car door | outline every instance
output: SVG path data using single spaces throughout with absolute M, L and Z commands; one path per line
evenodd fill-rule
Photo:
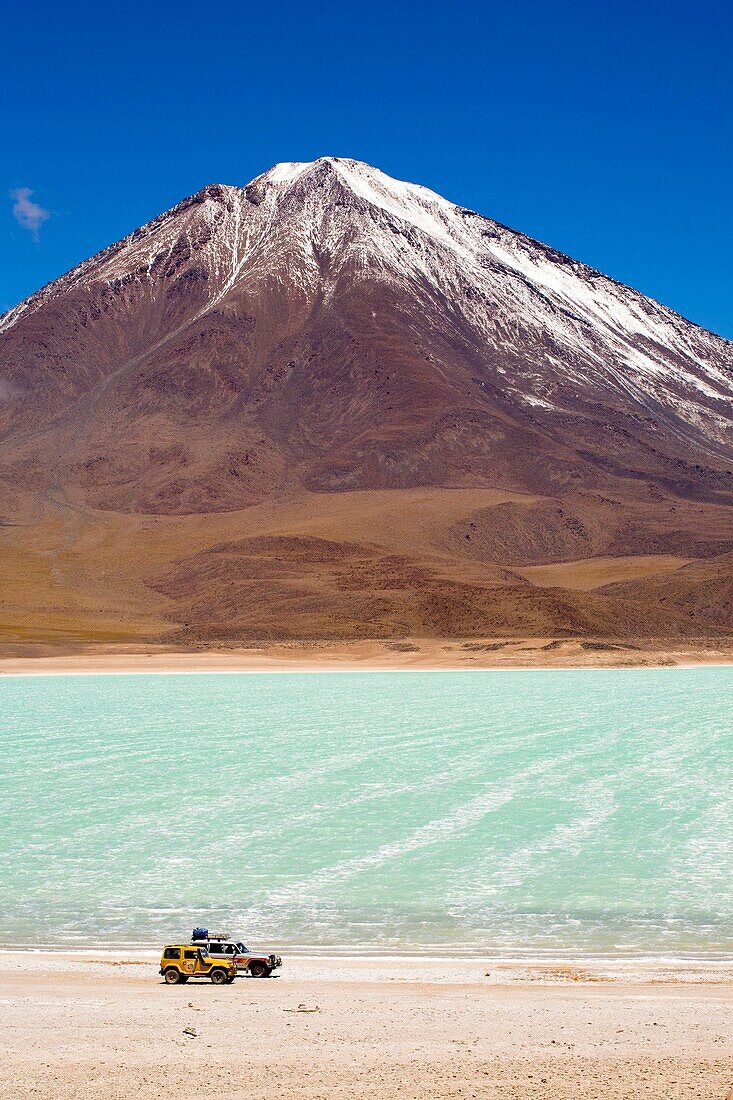
M 196 949 L 190 948 L 192 949 L 184 949 L 182 967 L 184 974 L 189 975 L 189 976 L 195 973 L 197 969 L 197 961 L 199 953 Z

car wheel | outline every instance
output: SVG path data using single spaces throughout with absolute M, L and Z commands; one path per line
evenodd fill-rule
M 210 976 L 212 984 L 218 985 L 225 984 L 227 980 L 227 973 L 223 970 L 218 968 L 213 970 L 212 971 Z
M 257 978 L 263 978 L 269 975 L 269 971 L 267 967 L 264 963 L 257 961 L 250 963 L 249 970 L 252 977 Z
M 167 968 L 164 973 L 164 979 L 167 984 L 178 984 L 181 980 L 181 974 L 174 968 Z

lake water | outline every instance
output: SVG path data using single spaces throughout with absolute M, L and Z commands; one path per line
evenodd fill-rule
M 733 955 L 733 667 L 671 670 L 0 677 L 1 944 L 157 945 L 187 937 L 195 924 L 221 927 L 259 944 L 351 951 L 520 954 Z

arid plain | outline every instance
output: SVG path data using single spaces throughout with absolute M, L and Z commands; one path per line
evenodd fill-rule
M 74 504 L 17 510 L 14 521 L 3 528 L 0 555 L 4 582 L 0 600 L 0 654 L 5 668 L 9 659 L 52 657 L 117 662 L 114 655 L 180 653 L 188 668 L 199 661 L 247 662 L 341 662 L 432 667 L 486 667 L 502 664 L 680 663 L 729 660 L 732 642 L 725 580 L 730 556 L 697 559 L 694 554 L 701 506 L 675 508 L 674 521 L 679 553 L 655 553 L 652 539 L 646 553 L 617 555 L 598 552 L 576 560 L 549 562 L 541 546 L 522 555 L 516 538 L 510 565 L 496 525 L 477 538 L 475 517 L 493 513 L 499 520 L 551 504 L 513 494 L 477 489 L 416 490 L 310 494 L 234 512 L 187 516 L 144 516 L 96 511 Z M 705 537 L 725 539 L 730 521 L 726 508 L 705 511 Z M 531 531 L 535 543 L 559 538 L 566 517 L 556 515 Z M 465 555 L 475 537 L 481 548 Z
M 244 978 L 223 991 L 206 984 L 172 988 L 162 987 L 154 958 L 4 954 L 0 984 L 0 1095 L 26 1100 L 42 1095 L 64 1100 L 106 1097 L 174 1098 L 319 1097 L 485 1097 L 500 1100 L 670 1100 L 725 1100 L 733 1083 L 733 998 L 730 967 L 700 967 L 483 963 L 479 960 L 286 959 L 282 978 L 263 981 Z M 21 1015 L 24 1022 L 22 1046 L 11 1039 Z

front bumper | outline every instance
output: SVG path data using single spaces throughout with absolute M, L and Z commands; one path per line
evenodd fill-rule
M 272 970 L 282 967 L 282 960 L 280 956 L 271 953 L 269 956 L 257 956 L 251 957 L 243 956 L 235 960 L 238 972 L 248 972 L 251 961 L 263 962 Z

